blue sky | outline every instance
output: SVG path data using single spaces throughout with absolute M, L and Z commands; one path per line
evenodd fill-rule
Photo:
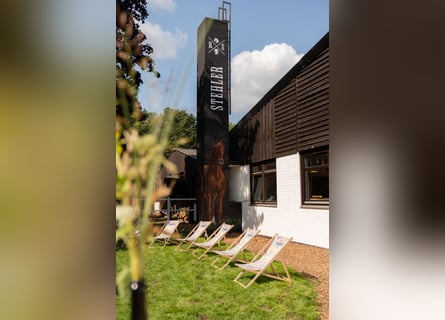
M 325 0 L 280 0 L 276 1 L 252 0 L 232 0 L 231 35 L 232 83 L 232 113 L 229 117 L 229 121 L 236 123 L 314 44 L 329 31 L 329 2 Z M 197 29 L 204 17 L 217 18 L 221 0 L 148 0 L 149 17 L 142 27 L 155 51 L 153 55 L 157 69 L 162 75 L 160 79 L 154 79 L 150 72 L 143 75 L 144 83 L 140 88 L 139 100 L 145 110 L 159 112 L 166 106 L 185 110 L 196 115 L 196 57 Z

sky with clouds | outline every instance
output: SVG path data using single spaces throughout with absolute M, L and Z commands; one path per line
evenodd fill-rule
M 276 1 L 252 0 L 231 0 L 231 101 L 232 113 L 228 120 L 235 123 L 256 104 L 289 69 L 329 31 L 329 4 L 327 0 L 280 0 Z M 150 73 L 143 74 L 144 84 L 140 88 L 139 100 L 145 110 L 159 112 L 166 106 L 185 110 L 196 115 L 196 62 L 197 28 L 205 17 L 218 18 L 218 9 L 222 4 L 222 0 L 147 0 L 149 13 L 147 21 L 141 26 L 154 50 L 153 57 L 156 62 L 156 68 L 161 74 L 161 79 L 154 79 Z

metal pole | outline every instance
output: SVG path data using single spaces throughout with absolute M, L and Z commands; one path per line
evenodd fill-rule
M 167 221 L 170 221 L 170 217 L 171 215 L 170 210 L 171 212 L 171 206 L 170 197 L 168 197 L 167 200 Z
M 231 65 L 230 61 L 231 57 L 231 43 L 230 45 L 231 39 L 231 3 L 227 1 L 222 1 L 222 5 L 218 9 L 218 19 L 228 21 L 228 63 L 228 111 L 230 115 L 231 113 Z M 226 9 L 225 5 L 227 5 L 229 9 Z

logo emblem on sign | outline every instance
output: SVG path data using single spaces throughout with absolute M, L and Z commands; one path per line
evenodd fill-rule
M 212 38 L 209 37 L 208 40 L 208 45 L 209 49 L 208 51 L 209 53 L 212 52 L 216 55 L 218 55 L 219 53 L 223 53 L 221 54 L 225 55 L 225 40 L 221 41 L 217 38 L 216 37 L 212 39 Z

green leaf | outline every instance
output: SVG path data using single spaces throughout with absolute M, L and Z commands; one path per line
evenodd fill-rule
M 116 278 L 116 283 L 118 291 L 118 293 L 124 301 L 129 301 L 131 296 L 131 291 L 130 287 L 131 279 L 130 268 L 126 268 L 119 272 Z
M 127 224 L 128 225 L 119 225 L 118 229 L 116 231 L 116 242 L 120 239 L 125 240 L 125 238 L 131 235 L 134 229 L 132 226 Z

